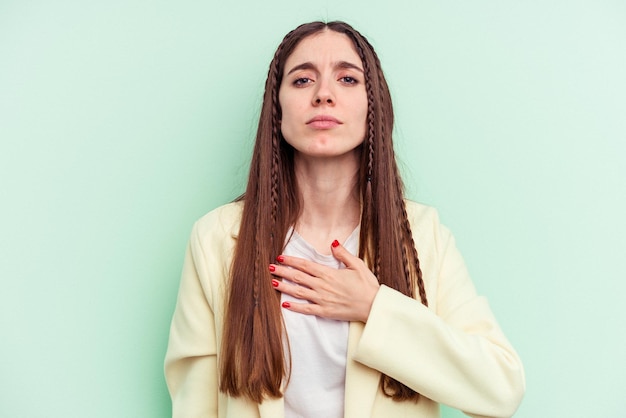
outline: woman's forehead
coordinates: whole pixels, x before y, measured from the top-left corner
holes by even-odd
[[[285,65],[285,71],[289,65],[298,65],[304,62],[327,61],[340,61],[351,62],[356,65],[361,64],[361,60],[356,50],[352,41],[347,35],[331,30],[326,30],[310,35],[300,41],[286,60]]]

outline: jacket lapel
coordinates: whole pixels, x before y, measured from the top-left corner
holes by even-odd
[[[345,395],[345,418],[359,418],[370,417],[372,412],[373,404],[379,386],[380,376],[379,372],[353,360],[351,360],[360,340],[365,325],[360,322],[351,322],[349,331],[348,352],[346,370]]]
[[[263,418],[284,418],[284,399],[285,398],[281,397],[276,399],[265,399],[262,403],[258,405],[260,417]]]

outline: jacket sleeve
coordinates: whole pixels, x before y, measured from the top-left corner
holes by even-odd
[[[424,234],[416,240],[431,309],[427,308],[418,301],[387,287],[381,287],[373,303],[370,315],[355,354],[354,359],[399,381],[421,394],[435,401],[461,410],[468,415],[476,417],[511,417],[518,407],[525,389],[524,375],[521,361],[499,328],[485,298],[477,295],[462,258],[449,231],[439,224],[436,213],[431,213],[432,222],[414,229],[414,233]]]
[[[210,289],[203,286],[200,278],[206,275],[206,257],[203,253],[198,234],[198,224],[193,228],[184,263],[177,302],[171,325],[169,342],[165,360],[165,377],[172,401],[173,417],[188,418],[200,417],[204,418],[217,417],[218,387],[216,354],[217,348],[214,314],[207,298]]]

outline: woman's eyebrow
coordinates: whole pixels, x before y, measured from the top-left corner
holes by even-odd
[[[287,75],[291,74],[296,71],[301,70],[312,70],[317,71],[317,69],[313,63],[309,62],[305,62],[294,67],[287,73]]]
[[[317,68],[313,63],[309,62],[305,62],[295,66],[288,71],[287,75],[289,75],[296,71],[301,70],[311,70],[319,72]],[[358,66],[347,61],[339,61],[333,64],[333,68],[348,69],[353,69],[363,73],[365,72]]]
[[[356,65],[346,61],[340,61],[336,63],[335,63],[334,67],[336,68],[347,69],[353,69],[358,71],[362,73],[364,73],[363,69]]]

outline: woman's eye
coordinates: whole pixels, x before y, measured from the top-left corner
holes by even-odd
[[[357,84],[358,82],[359,81],[355,78],[350,76],[345,76],[339,79],[346,84]]]
[[[295,79],[293,84],[296,86],[302,86],[307,84],[311,82],[312,80],[308,78],[304,77],[300,77],[302,78]]]

